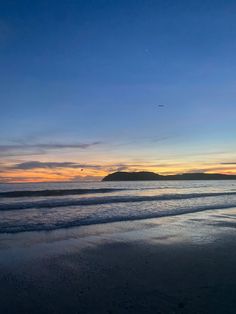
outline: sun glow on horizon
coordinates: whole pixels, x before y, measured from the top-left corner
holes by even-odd
[[[7,167],[1,170],[0,179],[1,183],[42,182],[51,182],[82,181],[93,180],[98,181],[108,174],[113,172],[120,171],[134,172],[141,171],[148,171],[157,173],[163,175],[169,175],[174,174],[200,172],[208,173],[234,174],[236,175],[236,167],[235,165],[211,163],[199,163],[195,162],[189,163],[179,162],[156,165],[155,163],[125,163],[117,165],[116,163],[110,164],[106,164],[95,166],[86,165],[82,168],[64,167],[59,166],[55,163],[54,167],[44,166],[44,163],[40,163],[41,168],[36,166],[32,169],[14,169],[14,167]]]

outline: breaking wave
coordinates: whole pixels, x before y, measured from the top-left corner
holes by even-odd
[[[236,207],[236,201],[233,203],[225,205],[221,204],[217,205],[200,206],[189,208],[178,208],[174,210],[169,211],[153,212],[146,213],[144,212],[140,212],[127,215],[119,215],[108,217],[102,217],[104,216],[96,217],[91,217],[69,220],[71,221],[61,221],[54,223],[37,224],[37,223],[30,224],[14,225],[10,225],[0,226],[0,233],[13,233],[39,231],[50,231],[59,229],[91,225],[109,223],[115,222],[130,221],[141,220],[146,219],[166,217],[176,216],[195,213],[209,210],[226,209],[232,208]]]
[[[206,193],[178,194],[166,194],[150,196],[115,196],[101,197],[87,198],[73,199],[51,200],[47,200],[28,202],[1,203],[0,204],[0,211],[21,210],[33,208],[51,208],[71,206],[84,206],[97,205],[117,203],[126,203],[155,201],[170,200],[179,200],[184,199],[203,198],[208,197],[227,196],[231,196],[236,195],[236,192],[214,192],[212,193]]]

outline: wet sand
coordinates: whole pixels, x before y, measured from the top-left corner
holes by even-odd
[[[105,224],[47,232],[38,232],[0,235],[0,313],[100,313],[236,313],[236,209],[203,212],[173,217],[143,220],[139,221]]]

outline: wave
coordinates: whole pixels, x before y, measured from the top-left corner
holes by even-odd
[[[211,193],[203,193],[181,194],[166,194],[150,196],[119,196],[103,197],[87,198],[79,199],[57,200],[49,201],[47,200],[31,202],[23,202],[7,204],[0,203],[0,211],[21,210],[33,208],[35,209],[42,208],[51,208],[71,206],[86,206],[107,204],[118,203],[125,203],[142,202],[153,201],[172,200],[176,200],[187,199],[208,197],[227,196],[231,196],[236,195],[236,192],[215,192]]]
[[[0,198],[8,198],[33,197],[52,196],[56,196],[77,195],[89,194],[98,193],[109,193],[123,190],[124,189],[104,188],[99,188],[95,189],[69,189],[49,190],[28,190],[14,191],[0,192]]]
[[[76,219],[69,221],[58,222],[51,224],[44,224],[38,223],[32,224],[14,225],[16,226],[10,225],[0,226],[0,234],[5,233],[18,233],[22,232],[45,231],[50,231],[60,229],[92,225],[109,223],[126,221],[145,220],[145,219],[160,218],[189,214],[211,210],[220,210],[232,208],[236,207],[236,202],[227,205],[223,204],[202,206],[195,207],[189,208],[178,208],[172,211],[145,213],[147,212],[138,213],[131,215],[119,215],[111,217],[90,217],[86,218]]]

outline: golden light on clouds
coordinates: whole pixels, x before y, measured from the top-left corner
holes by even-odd
[[[207,162],[172,162],[168,161],[157,164],[153,162],[137,162],[131,163],[119,161],[111,163],[110,162],[97,165],[95,164],[84,164],[80,167],[76,162],[28,162],[2,168],[0,175],[0,181],[3,182],[15,183],[20,182],[56,182],[90,180],[101,180],[106,175],[112,172],[119,171],[150,171],[164,175],[191,172],[219,173],[226,174],[236,174],[236,165],[227,163],[224,164]],[[18,169],[21,167],[26,169]]]

